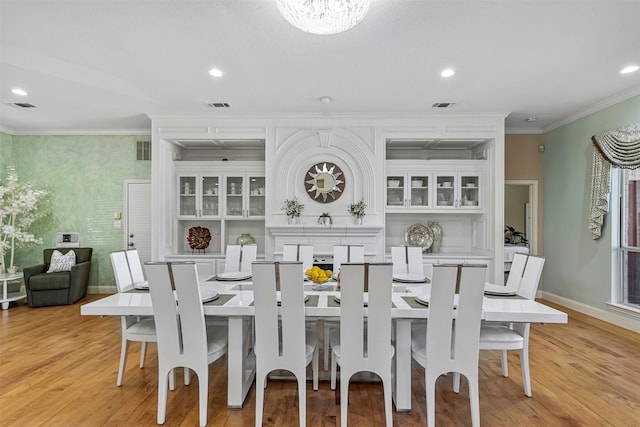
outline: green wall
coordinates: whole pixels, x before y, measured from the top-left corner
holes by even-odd
[[[546,260],[543,275],[544,291],[604,310],[611,297],[611,215],[606,215],[602,236],[599,240],[593,240],[587,228],[591,177],[592,155],[591,135],[640,121],[640,96],[636,96],[544,134],[543,141],[545,148],[543,160],[544,194],[543,212],[544,218],[544,253]]]
[[[0,175],[0,179],[4,180],[6,176],[6,168],[13,163],[13,136],[0,132]]]
[[[37,226],[37,235],[45,240],[41,246],[16,249],[16,265],[22,267],[42,263],[42,248],[54,247],[56,231],[79,232],[81,246],[94,248],[90,286],[115,286],[109,253],[124,246],[124,228],[113,228],[113,213],[124,211],[124,181],[128,179],[151,179],[151,161],[136,161],[136,136],[29,136],[0,134],[0,166],[3,166],[2,177],[6,178],[6,166],[11,163],[5,159],[5,152],[11,155],[10,161],[15,165],[20,181],[35,181],[47,187],[51,195],[52,215]]]

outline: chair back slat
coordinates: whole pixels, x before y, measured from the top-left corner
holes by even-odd
[[[127,260],[131,274],[132,280],[134,284],[137,283],[144,282],[145,278],[143,269],[142,264],[140,260],[139,254],[137,249],[127,249],[126,254]]]
[[[117,290],[121,293],[133,289],[133,282],[129,268],[125,251],[123,249],[119,251],[114,251],[110,253],[111,262],[116,282]]]
[[[191,262],[182,262],[180,263],[171,263],[170,268],[177,297],[179,304],[179,315],[181,327],[181,337],[183,345],[183,353],[189,358],[197,357],[199,353],[202,361],[207,361],[207,339],[201,293],[199,285],[197,267],[195,263]]]
[[[424,270],[422,256],[422,248],[417,246],[392,246],[391,251],[393,267],[393,274],[411,274],[424,275]]]
[[[518,295],[531,300],[535,299],[545,260],[544,258],[531,255],[528,258],[522,279],[519,287],[517,291]]]
[[[506,286],[510,289],[516,291],[519,289],[520,285],[527,261],[529,255],[522,253],[515,253],[512,262],[510,271],[507,279]]]
[[[164,357],[170,360],[178,360],[182,352],[181,327],[176,297],[173,291],[172,282],[168,263],[157,263],[145,263],[145,269],[149,284],[156,327],[158,350],[159,358]]]

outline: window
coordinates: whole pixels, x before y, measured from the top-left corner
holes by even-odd
[[[622,303],[632,305],[640,308],[640,169],[630,170],[621,170],[621,201],[620,206],[621,210],[620,245],[620,283],[621,287],[619,295]]]

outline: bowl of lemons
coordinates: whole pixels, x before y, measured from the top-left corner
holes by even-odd
[[[328,282],[331,278],[333,274],[331,270],[322,270],[319,266],[314,266],[311,268],[306,270],[305,273],[310,280],[315,283],[323,283]]]

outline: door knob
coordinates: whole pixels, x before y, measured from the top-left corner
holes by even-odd
[[[127,245],[130,247],[134,247],[134,243],[132,242],[131,242]]]
[[[134,234],[130,234],[129,237],[132,238],[134,237]]]

